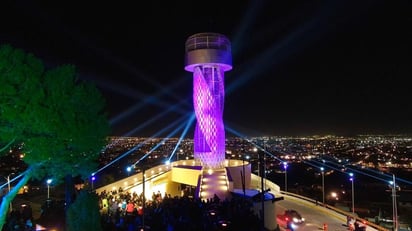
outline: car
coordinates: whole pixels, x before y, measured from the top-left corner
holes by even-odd
[[[293,224],[297,225],[302,224],[305,220],[301,215],[300,213],[295,210],[291,209],[287,209],[289,210],[285,210],[283,215],[282,215],[286,223],[292,222]]]

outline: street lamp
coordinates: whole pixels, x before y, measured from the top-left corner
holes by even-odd
[[[393,214],[393,225],[394,231],[396,231],[398,230],[397,213],[397,209],[396,192],[396,179],[394,174],[392,174],[393,180],[389,182],[392,188],[392,196]]]
[[[288,165],[287,162],[283,162],[283,164],[285,175],[285,192],[287,192],[287,169]]]
[[[353,215],[355,213],[354,200],[354,175],[353,173],[349,173],[350,178],[349,180],[351,181],[352,191],[352,211]]]
[[[260,163],[258,163],[257,168],[258,168],[257,171],[259,177],[260,175]],[[255,154],[258,152],[258,149],[255,147],[254,146],[253,151]],[[258,155],[259,157],[259,154]]]
[[[130,176],[131,168],[131,166],[128,166],[126,170],[127,170],[128,174],[128,176]]]
[[[11,189],[10,180],[10,176],[14,174],[15,173],[11,173],[7,176],[6,180],[7,178],[8,186],[8,193],[10,193]],[[10,205],[10,212],[13,210],[12,203],[11,201],[9,207]]]
[[[47,181],[47,200],[49,200],[50,196],[50,184],[52,183],[52,179],[47,179],[46,183]]]
[[[324,167],[321,167],[320,170],[321,170],[322,178],[322,197],[323,205],[325,205],[325,197],[324,182]]]
[[[142,201],[143,203],[142,208],[142,225],[143,229],[141,229],[142,231],[146,230],[145,225],[145,202],[146,204],[145,195],[145,167],[142,163],[142,186],[143,196]]]
[[[264,181],[263,176],[264,178],[264,173],[265,169],[263,165],[264,164],[264,151],[259,151],[258,154],[259,161],[259,165],[262,165],[260,168],[261,189],[261,218],[262,216],[261,223],[262,221],[261,226],[262,230],[264,229],[265,225],[265,211],[264,207],[265,195],[264,185]]]
[[[249,156],[247,154],[246,158],[243,154],[242,162],[242,166],[243,170],[242,175],[243,173],[242,182],[242,186],[244,197],[245,195],[245,182],[246,178],[245,175],[246,177],[245,170],[245,161],[244,163],[245,157],[248,161],[249,160]]]
[[[177,159],[178,162],[179,160],[179,153],[180,152],[180,154],[183,154],[183,149],[178,150],[180,151],[179,152],[177,152],[176,158],[177,156],[176,160]]]
[[[96,179],[94,175],[92,175],[91,180],[91,189],[93,192],[94,188],[94,183],[95,179]]]

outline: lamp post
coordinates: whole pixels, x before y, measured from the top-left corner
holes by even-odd
[[[46,183],[47,181],[47,200],[49,200],[50,196],[50,184],[52,183],[52,179],[47,179]]]
[[[351,181],[352,191],[352,211],[353,215],[355,213],[354,200],[354,175],[353,173],[349,173],[350,178],[349,180]]]
[[[324,168],[322,167],[319,169],[321,170],[322,178],[322,200],[324,206],[325,204],[325,197],[324,182]]]
[[[128,175],[129,176],[130,176],[131,168],[131,166],[129,166],[126,168]]]
[[[244,197],[245,195],[245,169],[244,162],[245,156],[243,155],[242,161],[242,165],[243,171],[241,172],[242,174],[242,186]]]
[[[246,158],[243,154],[242,162],[242,166],[243,170],[242,175],[242,186],[244,197],[245,195],[245,188],[246,190],[245,181],[246,180],[245,173],[245,157],[248,161],[249,160],[249,156],[247,154]]]
[[[257,172],[259,177],[260,175],[260,163],[258,163],[257,167],[258,167],[257,171],[258,170]],[[258,150],[255,146],[253,149],[254,154],[255,153],[256,154]]]
[[[8,188],[8,193],[10,193],[11,189],[10,180],[10,176],[14,174],[15,173],[11,173],[7,176],[6,180],[7,178]],[[10,212],[13,210],[12,203],[11,201],[10,203],[10,210],[9,208]]]
[[[287,162],[283,162],[283,164],[285,175],[285,192],[287,192],[287,169],[288,165]]]
[[[96,179],[94,175],[91,177],[91,189],[93,192],[94,188],[94,180]]]
[[[393,180],[389,182],[392,187],[392,197],[393,215],[393,230],[396,231],[398,230],[397,213],[397,209],[396,192],[396,179],[394,174],[392,174],[392,176]]]
[[[260,168],[261,189],[261,219],[262,223],[261,224],[261,230],[264,230],[265,228],[265,221],[264,206],[265,196],[264,183],[264,179],[263,179],[265,170],[263,166],[264,160],[264,151],[259,151],[258,154],[259,161],[259,165],[263,165]]]
[[[181,153],[180,154],[183,154],[183,149],[178,150],[180,151],[176,153],[178,154],[176,156],[177,161],[179,161],[179,152]]]
[[[142,208],[142,227],[144,228],[140,229],[143,231],[146,230],[145,223],[145,202],[146,204],[145,195],[145,167],[146,166],[142,165],[142,186],[143,196],[142,205],[143,203]]]

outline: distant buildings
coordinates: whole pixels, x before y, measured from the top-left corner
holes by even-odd
[[[412,137],[394,136],[364,136],[348,137],[326,136],[315,136],[313,137],[254,137],[247,140],[240,138],[226,138],[226,159],[242,159],[245,155],[249,155],[252,160],[257,158],[254,149],[254,144],[259,144],[264,146],[267,152],[271,153],[274,161],[278,158],[292,162],[298,162],[314,158],[332,159],[337,162],[343,165],[348,164],[383,170],[390,168],[395,168],[412,169]],[[122,158],[119,162],[125,164],[134,162],[143,155],[151,152],[148,158],[154,164],[158,164],[163,162],[170,157],[173,152],[172,160],[193,159],[193,139],[184,139],[177,148],[178,138],[167,138],[117,137],[109,137],[109,144],[102,153],[100,160],[102,166],[106,165],[116,158],[133,148],[137,147],[135,151]],[[162,143],[156,149],[152,149],[160,142]],[[270,160],[271,155],[268,155],[268,160]]]

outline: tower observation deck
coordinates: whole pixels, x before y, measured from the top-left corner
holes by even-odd
[[[224,72],[232,69],[231,45],[229,40],[226,36],[216,33],[199,33],[191,36],[186,40],[185,47],[185,70],[193,73],[193,100],[196,119],[196,125],[194,135],[194,158],[201,163],[204,167],[214,169],[223,167],[225,159],[225,132],[223,120],[224,98]]]

